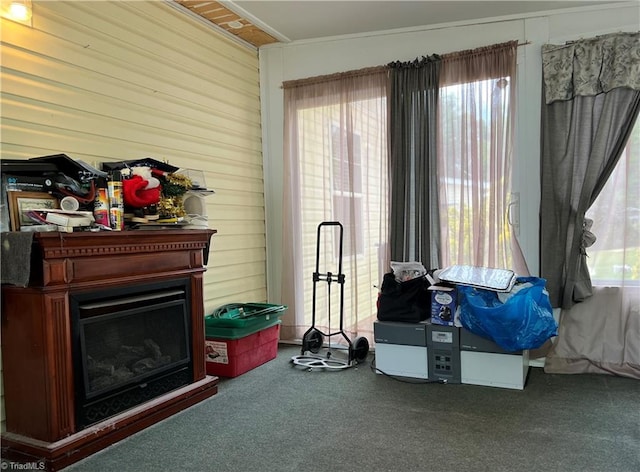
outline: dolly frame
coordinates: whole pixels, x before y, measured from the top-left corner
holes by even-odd
[[[356,337],[353,342],[344,331],[344,292],[345,276],[342,269],[344,226],[338,221],[327,221],[319,224],[317,230],[316,259],[315,270],[313,274],[312,325],[304,333],[302,341],[301,355],[292,357],[293,364],[303,366],[311,370],[318,368],[333,370],[340,370],[348,368],[365,360],[369,350],[369,343],[365,337]],[[319,273],[321,236],[323,227],[339,227],[339,240],[338,273],[335,274],[329,271],[325,273]],[[316,327],[316,310],[317,286],[318,282],[327,282],[328,306],[328,322],[329,332],[325,333]],[[331,358],[331,347],[330,343],[326,357],[316,356],[323,344],[323,337],[329,338],[340,334],[346,341],[348,345],[348,360],[344,361]],[[331,332],[331,285],[335,282],[340,285],[339,304],[340,316],[338,331]],[[305,355],[308,350],[313,355]]]

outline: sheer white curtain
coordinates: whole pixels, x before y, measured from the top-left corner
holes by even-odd
[[[520,275],[528,275],[528,271],[518,243],[508,223],[508,209],[511,186],[511,167],[514,135],[517,41],[510,42],[442,56],[440,79],[440,96],[438,104],[438,165],[441,243],[441,262],[443,267],[458,264],[511,269]]]
[[[388,261],[387,110],[388,72],[386,68],[373,68],[353,72],[284,83],[285,122],[283,263],[282,298],[288,309],[283,319],[281,340],[300,340],[312,322],[315,283],[315,327],[326,333],[338,331],[340,324],[340,288],[338,284],[312,280],[317,261],[319,274],[338,274],[339,252],[337,227],[324,226],[318,238],[318,224],[337,220],[344,228],[342,264],[342,272],[345,276],[343,307],[343,329],[349,337],[364,336],[373,341],[372,330],[376,312],[377,289]],[[331,337],[331,342],[340,340],[341,336]]]

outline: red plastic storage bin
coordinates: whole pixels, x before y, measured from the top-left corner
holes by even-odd
[[[222,377],[236,377],[269,361],[276,358],[279,336],[280,324],[279,322],[273,326],[238,339],[226,339],[207,336],[205,341],[206,369],[207,374]]]

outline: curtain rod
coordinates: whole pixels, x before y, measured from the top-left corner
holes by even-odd
[[[301,79],[296,79],[288,81],[284,81],[280,88],[283,89],[286,87],[295,87],[297,82],[308,84],[316,82],[322,82],[340,77],[356,76],[380,70],[383,70],[388,66],[384,65],[382,66],[375,66],[352,71],[342,72]],[[525,46],[531,44],[531,41],[527,40],[525,42],[517,44],[517,47]],[[457,53],[449,53],[453,55]]]
[[[324,75],[302,79],[291,80],[289,81],[284,81],[280,88],[290,87],[291,88],[304,84],[304,85],[324,82],[335,79],[341,78],[356,77],[373,73],[387,70],[387,66],[375,66],[354,70]]]
[[[640,31],[636,32],[626,32],[618,31],[620,32],[610,33],[589,38],[581,38],[574,40],[565,41],[564,44],[544,44],[543,47],[546,52],[551,52],[572,46],[573,45],[580,42],[593,42],[615,36],[639,35]]]

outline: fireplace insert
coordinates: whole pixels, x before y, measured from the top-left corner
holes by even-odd
[[[76,402],[76,426],[79,430],[175,389],[191,383],[193,378],[191,344],[190,307],[190,287],[188,278],[114,288],[96,291],[70,293],[70,302],[72,321],[73,355]]]

